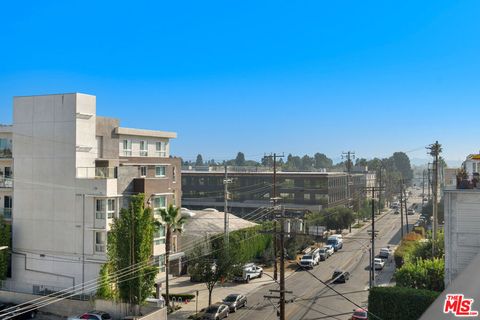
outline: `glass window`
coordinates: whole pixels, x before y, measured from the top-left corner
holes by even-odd
[[[113,218],[115,211],[115,199],[108,199],[107,202],[107,216],[109,219]]]
[[[155,169],[155,176],[158,177],[165,177],[166,175],[166,167],[164,166],[156,166]]]
[[[166,142],[156,142],[156,155],[159,157],[166,157]]]
[[[131,156],[132,154],[132,141],[130,140],[125,139],[124,141],[123,139],[123,156]]]
[[[140,176],[142,177],[146,177],[147,173],[147,167],[145,166],[140,166]]]
[[[99,231],[101,232],[96,231],[98,232],[95,232],[95,251],[98,252],[105,252],[106,236],[106,232]]]
[[[10,139],[6,139],[2,138],[1,140],[0,138],[0,158],[11,158],[12,156],[12,140]]]
[[[140,141],[140,156],[148,156],[148,142],[146,141]]]
[[[310,200],[311,198],[310,194],[306,193],[305,195],[304,193],[304,200]]]
[[[158,196],[153,198],[153,208],[156,213],[161,209],[166,208],[167,205],[166,196]]]
[[[162,225],[160,225],[158,229],[154,233],[154,245],[156,245],[165,244],[166,238],[165,233],[165,227]]]
[[[105,219],[106,207],[106,203],[105,199],[96,199],[96,219]]]

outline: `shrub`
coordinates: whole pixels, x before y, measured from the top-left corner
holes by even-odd
[[[395,262],[397,268],[400,268],[405,262],[409,261],[410,256],[416,244],[419,240],[423,239],[422,236],[417,233],[413,232],[411,232],[404,236],[404,237],[399,247],[395,250],[394,254],[394,258]]]
[[[370,290],[368,299],[369,311],[373,314],[382,319],[395,320],[407,320],[418,319],[433,302],[437,298],[440,293],[433,291],[400,287],[375,287]],[[368,318],[377,319],[373,315]]]
[[[443,259],[437,259],[439,258],[423,260],[421,258],[415,261],[406,263],[399,269],[395,273],[396,286],[418,289],[426,289],[440,292],[444,290],[444,270],[445,264]]]

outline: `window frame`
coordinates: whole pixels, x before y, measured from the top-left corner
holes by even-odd
[[[94,236],[94,247],[95,253],[105,253],[106,251],[106,249],[107,235],[105,231],[95,231]],[[101,238],[102,236],[99,237],[99,235],[103,235],[103,242],[98,242],[99,238],[102,240]]]
[[[140,173],[140,177],[146,177],[147,175],[147,166],[140,166],[139,169]],[[144,169],[144,173],[142,172]]]
[[[163,165],[156,165],[155,168],[155,177],[159,178],[163,178],[167,176],[167,166]],[[157,169],[160,169],[158,168],[163,168],[163,175],[159,175],[157,171]]]
[[[142,157],[147,157],[148,155],[148,141],[146,140],[140,140],[139,143],[139,155]],[[142,149],[142,145],[143,143],[143,147]]]
[[[122,152],[123,156],[132,156],[132,140],[130,139],[123,139],[122,144]]]
[[[167,157],[167,149],[166,147],[167,143],[163,141],[157,141],[155,144],[155,148],[156,156],[161,157]]]

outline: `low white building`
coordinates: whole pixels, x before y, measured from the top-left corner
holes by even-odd
[[[475,173],[477,177],[480,172],[480,154],[470,154],[466,159],[463,164],[464,167],[468,175],[468,179],[471,180],[474,176]]]

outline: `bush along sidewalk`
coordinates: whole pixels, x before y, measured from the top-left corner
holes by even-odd
[[[418,319],[435,300],[440,294],[440,292],[427,290],[398,287],[374,287],[369,291],[368,306],[368,310],[373,314],[368,317],[376,320],[376,318],[392,320],[407,320]]]

